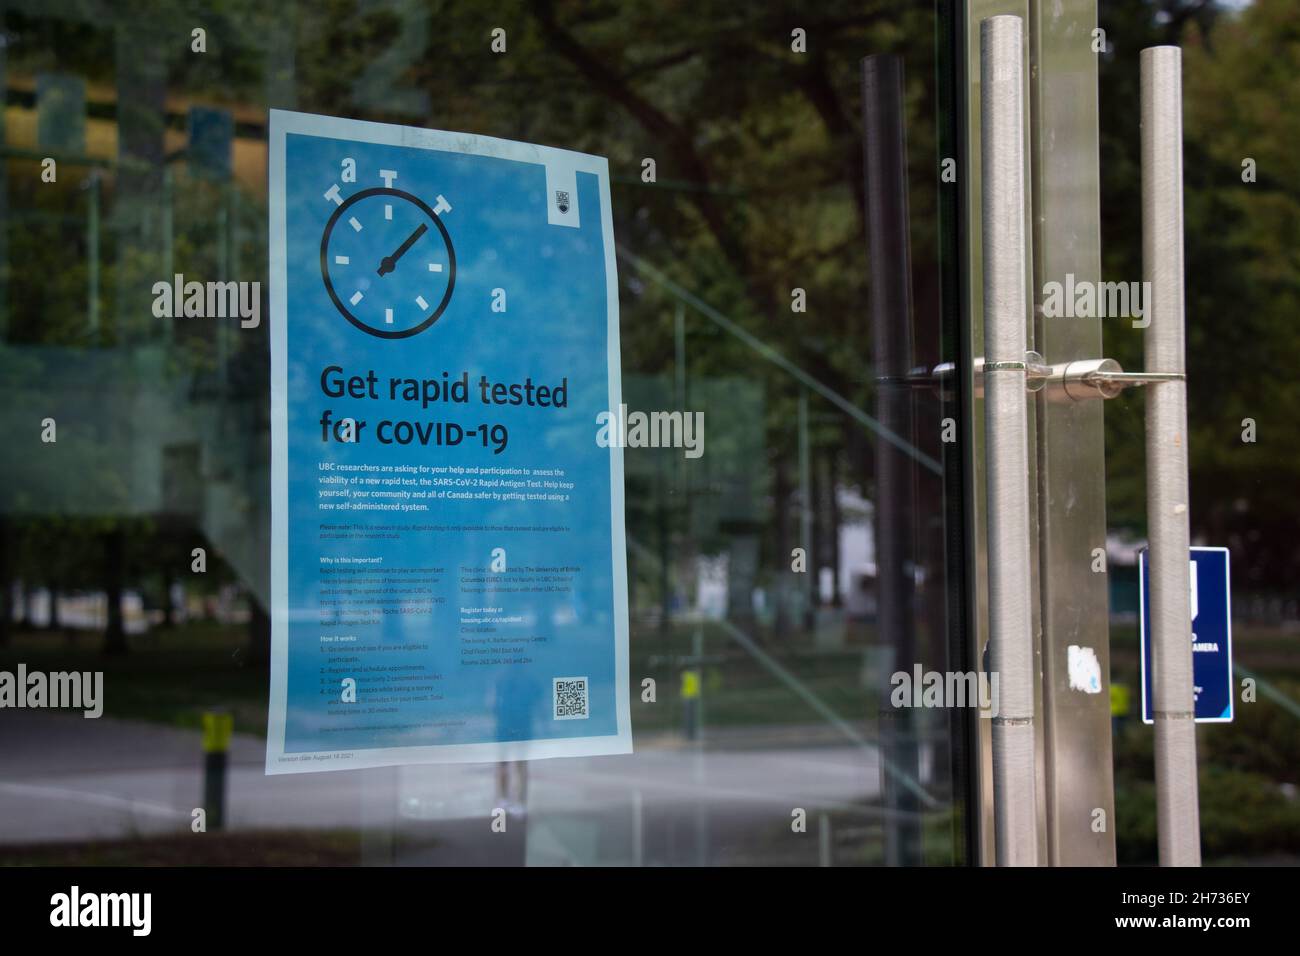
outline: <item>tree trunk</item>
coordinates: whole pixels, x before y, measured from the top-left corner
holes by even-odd
[[[832,607],[839,608],[843,606],[843,593],[841,587],[841,573],[842,559],[840,531],[841,527],[841,518],[838,494],[839,461],[838,452],[832,451],[828,457],[828,486],[827,490],[828,512],[828,543],[830,551],[830,566],[832,570]]]
[[[791,536],[789,532],[789,516],[792,490],[784,457],[777,457],[775,465],[773,522],[776,554],[775,571],[769,591],[769,598],[772,602],[773,616],[772,632],[775,639],[781,640],[787,637],[790,629],[789,603],[796,578],[791,568]],[[799,546],[805,549],[805,562],[811,558],[809,543],[800,541]]]
[[[26,631],[35,630],[35,623],[32,611],[34,604],[35,589],[25,581],[21,585],[22,611],[18,624],[20,629]]]
[[[50,631],[59,631],[62,626],[59,614],[58,599],[60,588],[58,579],[52,579],[47,586],[49,596],[49,612],[46,629]]]
[[[172,597],[172,592],[174,581],[173,571],[170,563],[165,562],[162,571],[162,599],[161,604],[163,613],[162,628],[167,629],[173,628],[175,624],[175,615]]]
[[[250,598],[249,603],[250,610],[249,629],[249,658],[254,663],[264,663],[270,660],[271,632],[271,621],[268,612],[256,598]]]
[[[122,608],[125,542],[123,530],[114,530],[104,535],[104,585],[107,602],[107,622],[104,645],[104,654],[118,655],[127,653],[128,649],[124,627]]]

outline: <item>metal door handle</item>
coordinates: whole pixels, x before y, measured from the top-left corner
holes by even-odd
[[[983,366],[988,510],[989,646],[991,667],[1000,680],[999,709],[991,727],[996,857],[998,865],[1038,865],[1034,711],[1035,674],[1032,623],[1030,508],[1026,379],[1026,337],[1030,314],[1026,293],[1026,250],[1024,160],[1024,100],[1022,19],[1004,14],[982,20],[980,29],[983,288],[985,359]]]
[[[1077,360],[1052,366],[1050,375],[1046,383],[1046,395],[1049,400],[1060,402],[1074,402],[1095,399],[1114,399],[1126,388],[1183,380],[1182,372],[1126,372],[1115,359],[1095,359]]]
[[[1147,510],[1148,514],[1157,817],[1159,858],[1162,865],[1196,866],[1200,864],[1198,785],[1195,745],[1193,674],[1188,575],[1189,538],[1186,392],[1184,342],[1181,52],[1177,47],[1163,46],[1141,50],[1141,145],[1143,278],[1151,290],[1151,322],[1145,333],[1145,366],[1172,377],[1146,398]]]

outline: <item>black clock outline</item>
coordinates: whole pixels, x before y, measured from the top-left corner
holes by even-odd
[[[374,187],[356,192],[337,207],[326,224],[322,237],[320,251],[320,267],[326,290],[339,312],[355,327],[368,334],[385,339],[399,339],[413,336],[427,329],[439,319],[450,301],[456,278],[456,258],[453,244],[446,228],[437,214],[420,198],[408,192],[388,187]],[[390,331],[373,328],[352,314],[336,293],[328,269],[328,246],[333,231],[342,214],[359,201],[377,195],[393,196],[412,203],[430,218],[442,236],[449,258],[447,287],[440,303],[422,323],[406,330]]]

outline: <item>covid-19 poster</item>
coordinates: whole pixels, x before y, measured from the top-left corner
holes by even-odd
[[[272,364],[272,657],[266,771],[283,773],[445,761],[496,761],[629,752],[628,625],[621,450],[597,441],[598,415],[621,404],[617,286],[607,160],[601,157],[493,138],[272,110],[269,161]]]

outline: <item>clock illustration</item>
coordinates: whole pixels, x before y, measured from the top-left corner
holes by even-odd
[[[445,311],[455,286],[456,262],[453,243],[439,215],[418,196],[389,186],[360,190],[338,205],[325,226],[320,247],[320,266],[326,290],[337,309],[357,329],[380,338],[397,339],[413,336],[432,326]]]

